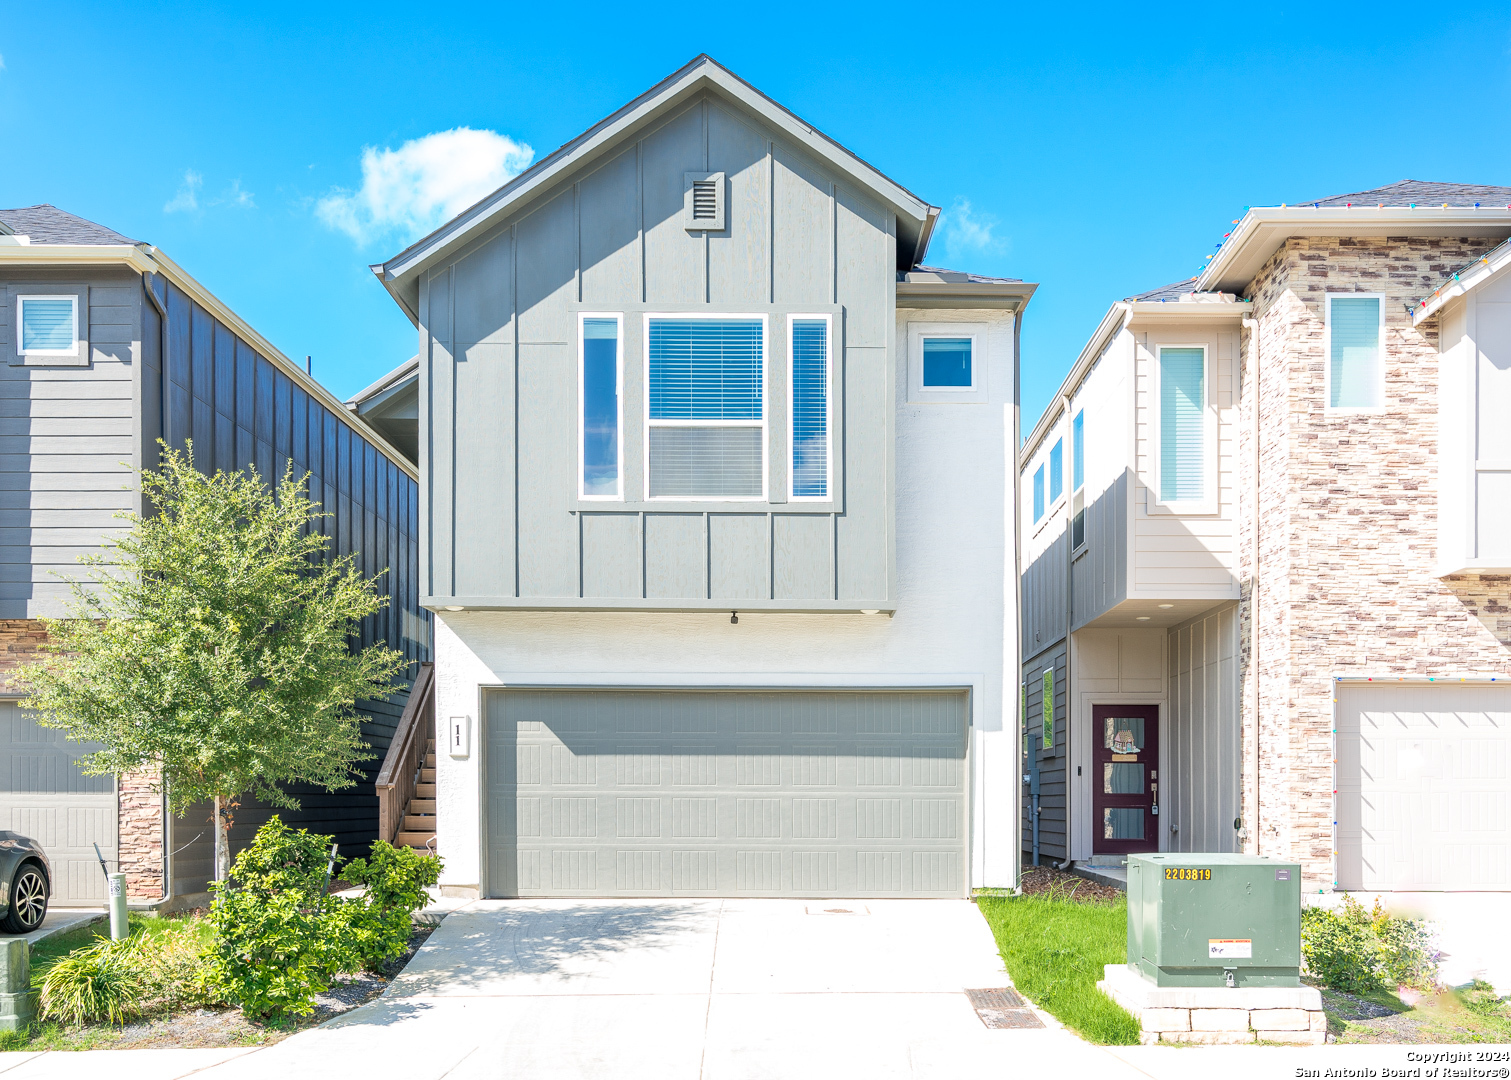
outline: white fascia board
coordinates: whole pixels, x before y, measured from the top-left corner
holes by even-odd
[[[161,251],[149,245],[39,245],[0,249],[0,266],[88,266],[123,265],[139,273],[160,273],[212,314],[215,318],[259,352],[304,390],[365,439],[372,443],[410,478],[419,481],[417,468],[373,428],[353,415],[348,407],[285,355]]]
[[[1249,315],[1252,309],[1252,303],[1248,301],[1176,302],[1141,301],[1127,303],[1131,322],[1142,322],[1151,320],[1189,322],[1216,322],[1240,320]]]
[[[1051,405],[1041,417],[1018,453],[1020,474],[1032,458],[1038,446],[1060,418],[1060,402],[1073,397],[1087,373],[1106,345],[1125,323],[1132,305],[1126,301],[1116,303],[1111,306],[1096,330],[1082,350],[1072,368],[1055,394]]]
[[[920,248],[939,211],[710,59],[700,58],[556,151],[437,230],[388,261],[373,268],[387,284],[405,278],[434,257],[477,236],[512,208],[521,204],[652,117],[710,85],[757,114],[829,164],[882,197],[899,212],[917,221],[920,228]]]
[[[1409,236],[1442,235],[1465,236],[1511,234],[1511,209],[1419,206],[1415,208],[1363,206],[1318,208],[1301,206],[1252,208],[1245,215],[1199,277],[1194,287],[1195,291],[1221,291],[1241,293],[1263,267],[1264,263],[1286,239],[1301,236]]]
[[[1412,309],[1413,326],[1417,325],[1434,316],[1451,301],[1466,294],[1473,289],[1499,275],[1507,266],[1511,266],[1511,242],[1501,245],[1470,267],[1457,273],[1430,297],[1419,303]]]
[[[416,355],[385,374],[373,383],[347,400],[346,404],[350,407],[356,407],[370,403],[368,399],[384,393],[394,385],[407,381],[407,377],[417,375],[420,357]]]

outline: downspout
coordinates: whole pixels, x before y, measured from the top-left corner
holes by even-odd
[[[1244,822],[1241,800],[1237,825],[1240,843],[1252,836],[1254,855],[1260,855],[1260,676],[1259,655],[1259,576],[1261,501],[1260,476],[1261,461],[1259,419],[1260,382],[1261,375],[1259,319],[1244,317],[1241,324],[1249,333],[1252,372],[1251,429],[1253,493],[1254,501],[1251,544],[1250,620],[1251,624],[1250,665],[1252,674],[1250,695],[1254,729],[1252,744],[1253,809],[1251,822]]]
[[[148,902],[148,906],[155,907],[167,902],[172,897],[172,885],[170,843],[170,811],[166,787],[164,783],[161,802],[162,897]],[[162,384],[161,378],[166,362],[168,319],[165,308],[155,295],[148,275],[144,273],[142,277],[143,292],[159,315],[159,360],[160,388]],[[141,368],[139,364],[137,377],[141,379]],[[160,402],[159,417],[162,412]]]
[[[1014,313],[1014,335],[1013,352],[1014,370],[1012,452],[1015,601],[1014,616],[1016,620],[1014,668],[1022,702],[1024,692],[1022,650],[1025,646],[1022,617],[1022,595],[1021,432],[1021,327],[1024,305],[1020,303]],[[1021,790],[1015,801],[1014,832],[1012,847],[1014,866],[1013,884],[1015,893],[1021,891],[1021,818],[1022,800]],[[1026,716],[1016,716],[1014,726],[1017,732],[1018,762],[1025,760]],[[1037,840],[1037,814],[1033,822],[1035,845]],[[1020,706],[1026,715],[1026,706]]]
[[[1065,860],[1054,865],[1058,871],[1066,871],[1072,863],[1070,854],[1072,841],[1071,808],[1074,800],[1070,797],[1071,777],[1069,773],[1070,761],[1072,690],[1072,676],[1073,666],[1070,659],[1070,637],[1072,622],[1072,579],[1074,500],[1075,451],[1070,395],[1061,395],[1062,418],[1066,426],[1069,466],[1066,482],[1066,509],[1067,513],[1065,534],[1066,556],[1064,635],[1067,662],[1066,667],[1067,728],[1066,736],[1065,790],[1067,794],[1065,812]]]

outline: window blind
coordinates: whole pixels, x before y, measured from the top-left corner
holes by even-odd
[[[24,298],[20,301],[21,311],[21,352],[40,350],[59,352],[71,351],[75,346],[73,301],[66,299],[40,299]]]
[[[762,323],[758,320],[653,319],[650,324],[650,415],[651,419],[722,420],[762,420]]]
[[[825,497],[828,493],[828,326],[824,320],[794,320],[792,328],[792,494],[796,497]]]
[[[708,428],[675,426],[650,428],[650,497],[694,498],[701,497],[759,497],[763,491],[762,456],[762,428],[745,426]]]
[[[582,491],[587,496],[615,496],[619,495],[619,337],[617,319],[587,318],[583,320],[582,421]]]
[[[1050,451],[1049,460],[1049,489],[1048,500],[1051,505],[1063,494],[1063,440],[1057,440]]]
[[[1200,501],[1205,495],[1205,399],[1203,350],[1196,348],[1166,348],[1159,351],[1160,379],[1160,499],[1166,502]]]
[[[1380,325],[1380,299],[1376,297],[1331,297],[1329,316],[1330,347],[1329,368],[1329,406],[1335,408],[1373,408],[1381,406]]]
[[[1033,505],[1034,521],[1036,522],[1043,518],[1045,511],[1045,473],[1044,466],[1041,465],[1034,475],[1033,486]]]
[[[923,355],[922,385],[926,388],[969,389],[972,385],[972,342],[970,338],[925,338],[922,343]]]
[[[1079,491],[1084,485],[1084,411],[1075,414],[1072,426],[1072,491]]]

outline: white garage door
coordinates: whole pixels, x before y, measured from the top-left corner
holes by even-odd
[[[494,896],[960,896],[966,894],[966,696],[958,692],[808,692],[574,691],[494,691],[488,702],[489,893]]]
[[[1436,685],[1374,683],[1341,685],[1338,704],[1338,871],[1340,888],[1377,891],[1509,889],[1508,851],[1511,847],[1511,777],[1511,686],[1458,684]]]
[[[85,777],[77,767],[76,758],[92,749],[66,740],[59,731],[37,725],[13,700],[0,700],[0,829],[16,831],[41,843],[53,870],[54,905],[99,905],[105,903],[105,880],[92,845],[97,844],[112,870],[117,866],[117,803],[112,776]]]

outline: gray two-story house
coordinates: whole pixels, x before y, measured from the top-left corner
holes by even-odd
[[[1035,286],[921,266],[939,211],[708,58],[701,56],[374,272],[419,328],[420,601],[436,615],[437,819],[444,888],[455,895],[963,896],[971,886],[1014,884],[1017,865],[1017,697],[1015,477],[1018,324]]]
[[[54,904],[99,903],[106,892],[94,846],[126,873],[132,901],[167,902],[203,891],[211,869],[212,828],[207,807],[173,819],[153,775],[85,777],[77,765],[84,748],[22,713],[7,674],[46,643],[45,619],[69,615],[70,578],[88,578],[77,556],[108,552],[124,523],[116,513],[144,510],[136,471],[157,461],[160,440],[180,450],[192,441],[196,464],[205,470],[251,468],[267,482],[281,476],[287,464],[310,475],[310,494],[331,514],[321,522],[335,555],[357,554],[365,576],[382,572],[388,607],[359,628],[361,645],[382,641],[416,661],[429,660],[429,614],[417,604],[417,478],[414,463],[158,249],[49,205],[0,211],[0,645],[0,825],[41,841],[54,866]],[[335,836],[352,855],[378,833],[378,803],[371,774],[358,788],[342,792],[298,791],[303,809],[284,818]],[[382,755],[406,700],[402,691],[389,700],[359,703],[366,739]],[[271,811],[248,800],[237,814],[232,846],[244,841]]]

